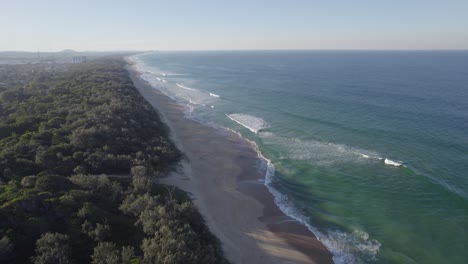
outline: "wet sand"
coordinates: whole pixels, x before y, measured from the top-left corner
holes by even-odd
[[[129,68],[130,75],[136,87],[149,103],[154,106],[170,129],[172,139],[187,158],[181,162],[182,170],[160,181],[163,183],[173,185],[189,193],[211,231],[221,242],[226,258],[233,263],[333,263],[331,254],[306,227],[281,212],[274,202],[274,197],[263,184],[264,174],[259,168],[264,168],[265,162],[259,158],[253,146],[235,133],[225,130],[216,129],[185,117],[184,106],[169,98],[140,78],[139,73]]]

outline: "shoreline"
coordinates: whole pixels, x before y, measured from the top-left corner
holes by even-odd
[[[163,121],[170,129],[171,138],[179,149],[186,155],[187,159],[181,162],[183,172],[175,173],[159,182],[175,186],[189,193],[194,203],[204,218],[209,229],[221,242],[225,257],[233,263],[333,263],[332,255],[305,225],[284,214],[274,202],[274,197],[263,183],[265,175],[260,172],[259,167],[266,166],[265,161],[261,159],[252,144],[236,133],[230,131],[217,129],[185,117],[184,106],[165,95],[141,78],[138,71],[127,64],[127,69],[134,85],[140,93],[159,113]]]

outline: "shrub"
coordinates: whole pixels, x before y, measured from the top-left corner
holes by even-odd
[[[72,186],[68,178],[60,176],[39,176],[36,181],[35,184],[35,188],[41,191],[51,191],[55,192],[61,190],[65,191],[69,189]]]
[[[113,264],[120,263],[121,258],[120,257],[120,253],[115,243],[109,242],[99,242],[97,246],[94,248],[94,252],[92,256],[92,264]]]
[[[69,253],[70,249],[68,244],[69,240],[68,236],[58,233],[44,233],[36,242],[36,255],[32,258],[32,262],[36,264],[50,264],[54,263],[59,264],[70,264]]]
[[[110,234],[110,226],[106,223],[102,224],[100,223],[96,223],[96,225],[94,225],[90,222],[86,220],[85,221],[81,227],[81,231],[82,233],[87,235],[92,239],[95,241],[104,241]]]
[[[31,188],[35,186],[36,181],[38,177],[36,176],[26,176],[22,178],[21,182],[20,182],[23,187],[27,188]]]
[[[0,240],[0,260],[4,259],[2,260],[8,259],[9,254],[10,254],[13,249],[13,246],[10,240],[7,236],[3,236]]]

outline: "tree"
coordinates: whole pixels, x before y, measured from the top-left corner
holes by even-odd
[[[36,256],[32,257],[32,262],[36,264],[66,264],[70,263],[69,256],[70,249],[69,246],[69,240],[68,236],[58,233],[44,233],[36,242]]]
[[[109,242],[99,242],[97,246],[94,248],[94,252],[92,256],[92,264],[113,264],[120,263],[121,258],[119,253],[120,253],[115,243]]]
[[[95,211],[95,209],[92,203],[88,202],[85,202],[82,207],[78,210],[77,215],[78,217],[83,218],[89,218]]]
[[[6,168],[5,170],[4,168],[3,174],[3,178],[8,181],[9,180],[13,178],[14,177],[14,173],[12,172],[10,168]]]
[[[82,174],[82,175],[86,173],[86,171],[84,167],[82,166],[78,166],[74,168],[73,171],[75,174]]]
[[[37,179],[37,176],[24,176],[26,177],[22,178],[21,182],[20,182],[23,187],[30,188],[34,187]]]
[[[149,210],[155,208],[158,204],[158,196],[152,196],[148,193],[146,193],[142,195],[136,195],[132,194],[128,195],[122,203],[120,207],[120,210],[127,214],[137,217],[146,210]]]
[[[152,186],[152,182],[150,178],[146,176],[133,176],[132,183],[132,185],[134,189],[133,191],[136,193],[146,193],[150,191]]]
[[[102,241],[109,236],[110,232],[110,226],[106,223],[102,224],[98,223],[94,225],[90,222],[86,220],[85,221],[82,225],[81,230],[81,232],[87,235],[91,238],[96,241]]]
[[[71,184],[68,178],[60,176],[45,175],[43,176],[39,176],[35,182],[35,188],[39,190],[46,191],[51,191],[68,190],[71,186]]]
[[[123,264],[131,264],[133,260],[137,259],[135,255],[135,251],[133,247],[129,246],[123,246],[121,252],[121,259]]]
[[[8,255],[10,254],[13,249],[13,245],[12,245],[10,240],[7,236],[3,236],[1,240],[0,238],[0,261],[3,260],[8,259]]]
[[[131,168],[131,173],[134,177],[136,176],[140,176],[149,177],[148,172],[149,172],[147,168],[148,167],[146,167],[142,165],[138,165]],[[138,154],[142,155],[140,151]]]

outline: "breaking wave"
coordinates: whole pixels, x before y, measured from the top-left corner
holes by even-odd
[[[195,91],[196,89],[184,86],[178,83],[176,83],[177,86],[184,89],[188,90]]]
[[[226,114],[227,117],[233,121],[243,126],[248,129],[254,133],[258,133],[259,131],[268,127],[269,127],[268,123],[266,122],[261,118],[249,115],[243,114]]]
[[[265,161],[266,165],[266,168],[264,184],[272,195],[273,195],[275,204],[279,207],[282,212],[306,226],[327,248],[333,255],[333,259],[334,263],[341,264],[359,263],[361,259],[359,258],[363,257],[367,260],[374,260],[381,246],[380,242],[374,239],[370,238],[368,234],[362,230],[356,229],[351,233],[344,232],[335,230],[322,232],[310,224],[311,219],[300,212],[296,207],[290,198],[273,187],[275,179],[275,165],[260,152],[258,145],[254,142],[244,138],[244,139],[252,144],[257,153],[258,157]],[[239,132],[233,131],[237,134],[242,137],[242,136]],[[265,134],[272,134],[270,133],[262,133]]]
[[[315,164],[325,166],[332,165],[336,163],[347,162],[359,162],[363,163],[371,161],[373,159],[378,159],[377,153],[372,152],[359,149],[344,145],[310,140],[304,140],[296,138],[290,138],[274,135],[276,134],[265,132],[267,133],[260,133],[259,135],[265,144],[278,146],[283,150],[286,156],[282,158],[297,160],[305,160],[313,162]]]
[[[387,165],[398,167],[402,166],[404,165],[400,162],[395,161],[385,158],[384,160],[384,164]]]
[[[384,165],[399,167],[404,166],[401,161],[396,161],[386,158],[382,158],[378,153],[360,149],[340,144],[310,140],[304,140],[296,138],[290,138],[279,136],[269,132],[262,132],[258,134],[265,144],[277,146],[284,151],[285,155],[283,158],[295,160],[305,160],[310,161],[317,165],[326,166],[332,165],[338,163],[358,163],[381,162],[383,161]]]

